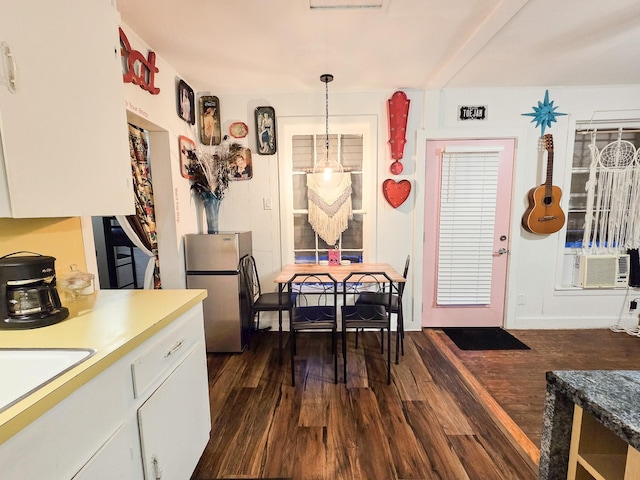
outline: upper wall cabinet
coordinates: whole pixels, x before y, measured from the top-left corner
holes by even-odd
[[[133,192],[123,91],[118,28],[119,16],[111,0],[65,0],[61,2],[46,0],[27,0],[19,2],[0,2],[0,211],[0,217],[57,217],[93,215],[134,214]]]

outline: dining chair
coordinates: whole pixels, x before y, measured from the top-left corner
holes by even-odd
[[[295,298],[290,313],[290,331],[291,371],[292,385],[295,386],[295,369],[294,360],[296,353],[296,333],[300,331],[323,330],[330,330],[332,339],[332,353],[334,357],[334,383],[337,383],[338,374],[337,331],[337,298],[338,284],[334,277],[327,273],[297,273],[291,277],[287,283],[287,294]]]
[[[392,283],[391,279],[385,272],[353,272],[344,278],[342,287],[343,293],[343,303],[341,307],[342,319],[342,345],[344,372],[344,382],[347,383],[347,329],[356,328],[356,336],[360,329],[370,328],[381,329],[381,351],[384,352],[384,331],[387,330],[387,384],[391,384],[391,323]],[[357,303],[357,299],[365,292],[375,294],[378,303]]]
[[[399,362],[399,349],[404,357],[404,324],[402,300],[403,292],[405,287],[405,283],[393,284],[393,288],[398,293],[393,293],[391,299],[391,313],[397,315],[397,329],[398,341],[396,343],[396,356],[395,360],[397,365]],[[359,296],[356,300],[356,304],[369,304],[386,305],[386,294],[382,292],[361,292]],[[406,280],[408,273],[410,262],[410,254],[406,259],[403,274],[404,279]]]
[[[281,364],[282,358],[282,313],[285,311],[289,312],[295,300],[295,292],[290,295],[279,288],[278,292],[262,292],[255,259],[252,255],[246,255],[241,261],[241,268],[244,273],[247,287],[249,291],[250,307],[249,313],[250,319],[251,331],[259,331],[260,312],[278,312],[279,342],[279,361]]]

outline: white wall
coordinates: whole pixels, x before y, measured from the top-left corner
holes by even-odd
[[[273,280],[281,266],[279,163],[280,148],[273,156],[257,155],[254,114],[256,106],[273,106],[277,118],[306,116],[325,117],[324,85],[319,78],[317,93],[274,95],[259,91],[259,78],[256,79],[256,91],[245,95],[219,96],[220,102],[222,133],[226,134],[231,123],[241,120],[249,126],[249,136],[238,140],[252,149],[253,175],[252,180],[232,182],[220,207],[220,231],[252,231],[254,251],[264,290],[276,289]],[[155,83],[162,91],[156,96],[132,84],[124,84],[125,106],[139,125],[152,131],[151,158],[157,216],[162,281],[164,288],[185,288],[182,238],[183,234],[206,231],[199,202],[189,193],[190,182],[181,177],[179,169],[178,136],[184,134],[198,143],[197,126],[188,126],[176,113],[175,85],[179,74],[158,55],[155,63],[160,70],[155,77]],[[391,160],[388,144],[387,100],[395,91],[340,93],[338,78],[329,87],[330,132],[331,118],[368,115],[377,116],[377,149],[373,157],[365,160],[376,166],[378,191],[373,211],[378,227],[375,251],[370,252],[371,260],[389,262],[398,269],[402,269],[407,254],[414,254],[414,214],[420,209],[413,194],[398,209],[393,209],[381,194],[381,183],[388,178],[413,180],[416,172],[415,153],[416,131],[422,128],[423,92],[405,90],[411,101],[407,140],[403,162],[404,170],[400,176],[392,176],[389,171]],[[133,48],[147,54],[148,45],[124,24],[123,29]],[[411,312],[413,273],[411,271],[405,299],[406,312]],[[406,313],[406,329],[420,329],[420,319]],[[265,210],[262,203],[265,198],[271,199],[273,209]],[[196,96],[216,93],[213,83],[210,92],[196,92]]]
[[[421,329],[422,241],[424,228],[423,219],[425,144],[427,139],[456,138],[494,138],[511,137],[516,139],[516,159],[511,226],[511,237],[505,327],[510,328],[573,328],[606,327],[614,323],[637,324],[637,319],[627,312],[629,296],[640,296],[639,292],[615,291],[587,291],[559,288],[562,275],[564,232],[543,237],[526,233],[520,227],[521,216],[527,206],[526,192],[544,181],[544,165],[539,164],[537,146],[540,131],[522,114],[530,111],[544,95],[545,87],[510,89],[447,89],[440,91],[406,91],[411,101],[402,175],[391,176],[386,102],[394,91],[347,93],[340,91],[340,78],[329,84],[329,114],[333,118],[355,115],[375,115],[378,119],[378,151],[368,161],[377,166],[377,197],[374,210],[378,227],[372,260],[389,262],[399,269],[410,252],[412,259],[405,299],[406,329]],[[219,96],[223,135],[233,121],[244,121],[249,127],[249,136],[240,141],[251,148],[253,155],[253,180],[232,182],[220,209],[220,229],[224,231],[252,230],[254,251],[265,291],[276,287],[271,283],[282,263],[280,251],[279,178],[280,150],[273,156],[258,155],[255,143],[254,109],[258,106],[273,106],[278,118],[302,116],[325,116],[324,85],[319,79],[317,93],[270,94],[260,90],[259,72],[256,72],[256,90],[245,95]],[[202,212],[189,190],[190,184],[179,173],[178,135],[186,135],[198,141],[196,126],[189,126],[176,115],[175,88],[178,74],[158,56],[156,82],[162,93],[153,96],[135,85],[124,85],[127,108],[150,124],[150,128],[159,131],[163,152],[151,151],[158,218],[161,267],[164,288],[184,288],[184,271],[182,239],[183,234],[203,231]],[[640,102],[640,86],[589,88],[550,88],[550,97],[561,112],[567,113],[549,130],[554,136],[555,167],[553,182],[564,190],[563,207],[566,211],[570,182],[570,160],[575,122],[582,120],[640,116]],[[381,184],[387,178],[412,180],[411,198],[394,210],[382,196]],[[456,116],[458,105],[488,105],[488,121],[459,123]],[[133,48],[146,53],[148,46],[134,32],[123,26]],[[196,92],[196,95],[216,94],[213,78],[210,92]],[[263,209],[264,198],[271,199],[272,210]],[[524,295],[524,305],[517,305],[517,295]]]
[[[516,163],[512,206],[510,255],[505,326],[509,328],[593,328],[606,327],[619,322],[626,325],[637,325],[637,318],[628,312],[629,301],[639,293],[622,290],[581,290],[561,287],[562,269],[564,258],[564,231],[545,236],[527,233],[520,226],[521,217],[527,205],[526,195],[529,189],[544,182],[546,164],[540,165],[537,145],[540,131],[529,117],[520,114],[531,112],[544,97],[545,87],[509,89],[451,89],[427,92],[425,106],[425,130],[419,133],[418,163],[425,164],[424,143],[426,139],[455,138],[512,137],[516,139]],[[640,86],[622,87],[574,88],[549,88],[549,94],[560,112],[569,114],[557,118],[557,122],[544,132],[554,134],[554,171],[553,182],[563,190],[562,208],[567,209],[575,124],[579,121],[640,117]],[[488,105],[488,119],[484,121],[457,121],[457,110],[460,105]],[[517,295],[524,295],[524,305],[517,305]],[[421,302],[421,293],[416,291],[416,301]],[[421,230],[416,229],[416,238],[421,237]]]

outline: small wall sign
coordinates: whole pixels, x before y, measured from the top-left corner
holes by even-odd
[[[459,106],[458,115],[458,119],[462,121],[471,120],[486,120],[487,118],[488,107],[485,104],[480,106]]]

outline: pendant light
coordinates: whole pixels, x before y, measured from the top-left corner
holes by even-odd
[[[324,159],[315,163],[314,168],[314,173],[322,173],[324,181],[330,181],[333,173],[336,172],[342,173],[343,171],[342,165],[336,160],[335,156],[331,158],[329,150],[330,150],[329,131],[329,118],[328,107],[329,103],[328,90],[328,83],[334,80],[333,74],[321,74],[320,79],[325,85],[325,146]]]

